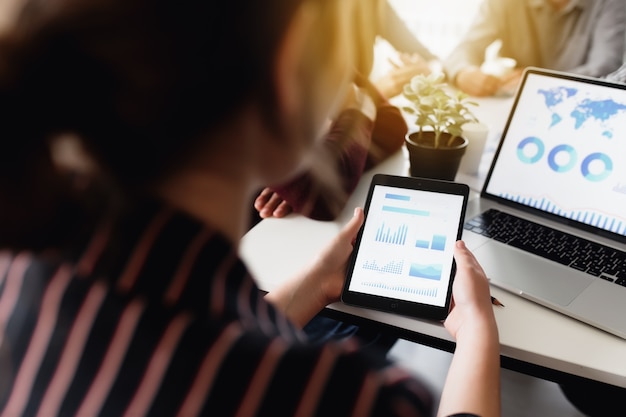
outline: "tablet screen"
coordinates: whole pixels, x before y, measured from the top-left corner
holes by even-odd
[[[355,255],[348,272],[346,292],[374,296],[360,300],[357,295],[351,300],[357,304],[393,310],[397,309],[398,304],[384,302],[383,300],[406,301],[410,304],[434,306],[444,309],[448,307],[452,279],[454,275],[454,245],[461,235],[467,196],[464,185],[452,184],[403,178],[401,184],[392,184],[379,178],[372,183],[366,206],[366,219],[355,245]],[[415,315],[423,315],[418,311]]]

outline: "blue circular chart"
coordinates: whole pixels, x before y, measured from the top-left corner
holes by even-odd
[[[613,165],[612,161],[609,156],[603,153],[592,153],[586,157],[583,161],[581,165],[581,171],[583,175],[587,180],[597,182],[601,181],[605,179],[612,173],[613,169]],[[590,165],[595,161],[601,161],[604,165],[604,171],[597,173],[592,173],[590,170]]]
[[[543,143],[539,138],[535,137],[527,137],[520,142],[517,148],[517,155],[520,160],[525,163],[530,164],[535,163],[540,160],[543,155],[545,151],[545,147]],[[535,155],[527,156],[524,152],[525,147],[532,144],[535,145],[537,148]]]
[[[572,146],[566,144],[562,144],[554,147],[550,152],[548,156],[548,163],[551,169],[559,173],[566,172],[572,169],[576,162],[577,158],[577,154],[575,150]],[[569,157],[568,162],[564,164],[560,164],[557,161],[557,155],[562,153],[566,153]]]

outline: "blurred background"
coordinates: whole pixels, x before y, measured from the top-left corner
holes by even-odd
[[[478,10],[481,0],[387,0],[397,12],[409,30],[414,33],[417,39],[439,58],[445,58],[459,41],[468,28]],[[375,47],[375,60],[371,78],[376,79],[390,69],[388,59],[394,55],[395,51],[385,39],[378,38]]]
[[[417,38],[430,48],[433,53],[442,58],[446,56],[460,39],[473,19],[481,0],[440,0],[436,1],[426,0],[388,0],[397,11],[400,16],[406,23],[408,28],[416,34]]]
[[[0,0],[0,32],[6,29],[11,22],[18,4],[19,0]]]

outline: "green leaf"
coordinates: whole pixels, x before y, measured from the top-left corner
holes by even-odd
[[[462,136],[462,125],[470,121],[478,121],[467,106],[479,106],[476,102],[467,100],[470,96],[463,92],[453,89],[445,83],[443,74],[432,74],[428,75],[416,75],[409,82],[403,86],[403,95],[411,104],[401,108],[405,113],[415,116],[415,124],[421,133],[424,130],[431,130],[435,132],[435,146],[438,147],[442,132],[447,132],[453,136]]]

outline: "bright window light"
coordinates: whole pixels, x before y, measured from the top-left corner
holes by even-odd
[[[397,10],[399,15],[405,22],[410,30],[415,33],[418,39],[434,53],[444,59],[461,38],[474,18],[481,0],[388,0],[393,7]]]

